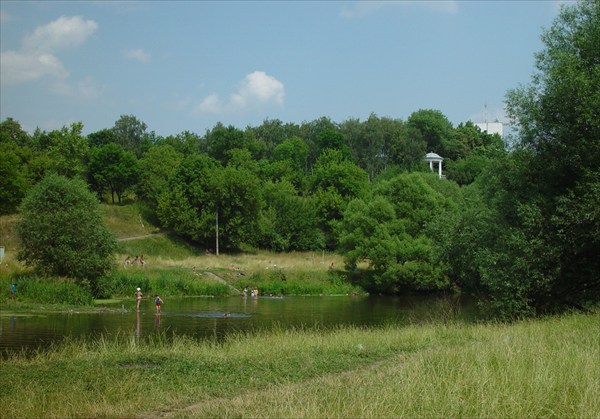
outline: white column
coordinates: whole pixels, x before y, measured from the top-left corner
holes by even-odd
[[[439,164],[439,176],[441,179],[442,175],[442,162],[440,159]]]

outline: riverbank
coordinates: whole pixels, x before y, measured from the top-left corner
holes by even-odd
[[[110,340],[102,338],[86,343],[72,342],[29,358],[17,356],[1,361],[0,404],[6,418],[63,417],[484,417],[597,417],[600,413],[600,349],[597,326],[600,322],[600,309],[590,314],[573,314],[508,324],[442,324],[374,329],[341,328],[335,331],[279,330],[253,335],[238,335],[220,343],[179,338],[170,343],[160,337],[140,344],[133,335]]]

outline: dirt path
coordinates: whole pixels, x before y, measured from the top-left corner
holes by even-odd
[[[119,238],[116,240],[120,242],[123,241],[127,241],[141,239],[156,236],[161,236],[165,234],[166,233],[162,233],[158,232],[160,233],[153,233],[139,236],[127,237],[123,238]]]
[[[211,272],[205,271],[203,273],[212,279],[227,286],[234,291],[239,294],[241,294],[241,291],[234,287],[222,278]]]
[[[201,415],[204,408],[209,411],[213,407],[230,400],[251,400],[263,393],[268,393],[270,386],[266,385],[260,388],[247,390],[239,394],[236,394],[230,397],[223,396],[214,398],[209,396],[201,401],[182,407],[174,408],[166,408],[159,411],[149,412],[142,417],[146,419],[181,418],[188,418],[205,417]],[[350,376],[359,370],[367,374],[371,371],[378,371],[384,366],[388,365],[396,359],[400,360],[405,359],[411,355],[405,354],[397,354],[390,357],[385,357],[368,365],[358,365],[345,370],[335,372],[331,372],[307,378],[303,380],[288,383],[282,386],[278,385],[279,390],[285,387],[293,389],[303,385],[305,383],[320,381],[334,380]]]

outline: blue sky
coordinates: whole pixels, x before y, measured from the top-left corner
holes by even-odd
[[[85,134],[112,127],[120,115],[134,115],[160,136],[175,135],[186,130],[202,135],[218,122],[242,128],[260,125],[266,118],[301,124],[325,116],[338,123],[351,118],[366,119],[372,112],[381,117],[406,119],[418,109],[438,109],[455,125],[465,121],[484,122],[484,112],[489,120],[507,121],[503,109],[506,90],[528,84],[534,69],[534,54],[543,48],[540,37],[543,28],[549,28],[563,1],[370,1],[366,2],[320,1],[211,2],[207,1],[161,2],[82,1],[44,2],[1,0],[0,120],[13,117],[30,133],[37,127],[49,131],[82,120]]]

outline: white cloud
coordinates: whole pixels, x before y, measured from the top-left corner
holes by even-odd
[[[340,15],[345,18],[361,18],[376,13],[384,8],[388,9],[392,7],[410,7],[412,6],[425,8],[435,12],[454,14],[458,11],[458,2],[455,0],[433,1],[414,0],[396,1],[386,1],[368,0],[366,1],[357,1],[349,5],[345,5],[340,12]]]
[[[18,51],[8,50],[0,54],[0,85],[15,85],[49,77],[53,83],[51,87],[55,92],[63,94],[67,93],[80,92],[82,97],[88,97],[93,96],[89,78],[69,88],[67,81],[69,72],[57,56],[57,52],[63,49],[76,47],[84,43],[98,28],[98,24],[90,19],[86,21],[79,17],[63,17],[37,28],[23,39],[22,48]]]
[[[220,113],[223,107],[219,98],[217,94],[211,94],[202,101],[195,109],[195,113]]]
[[[54,55],[47,53],[27,53],[11,51],[7,51],[0,54],[0,83],[3,85],[11,85],[18,84],[38,79],[45,76],[49,76],[58,79],[63,79],[67,78],[69,74],[61,62]]]
[[[284,86],[279,80],[261,71],[257,71],[248,74],[242,82],[238,91],[231,95],[231,102],[235,107],[244,108],[257,104],[267,104],[272,103],[278,105],[283,105],[285,95]]]
[[[98,24],[92,20],[83,20],[80,16],[70,17],[63,16],[46,25],[41,26],[35,29],[34,32],[26,36],[23,41],[23,51],[34,51],[53,52],[62,49],[76,47],[84,43],[91,34],[98,28]]]
[[[151,58],[151,55],[142,49],[135,49],[131,50],[125,50],[123,51],[123,55],[128,59],[137,61],[141,63],[146,63],[150,62]]]
[[[51,90],[58,94],[65,96],[90,100],[91,99],[96,99],[99,95],[99,90],[95,81],[92,77],[88,77],[76,83],[67,83],[64,81],[57,81],[51,86]]]
[[[194,113],[216,113],[240,111],[272,105],[283,106],[285,97],[285,89],[283,83],[262,71],[255,71],[245,76],[245,77],[239,84],[238,90],[231,94],[228,103],[223,103],[218,95],[214,93],[208,96],[198,105],[194,109]]]

